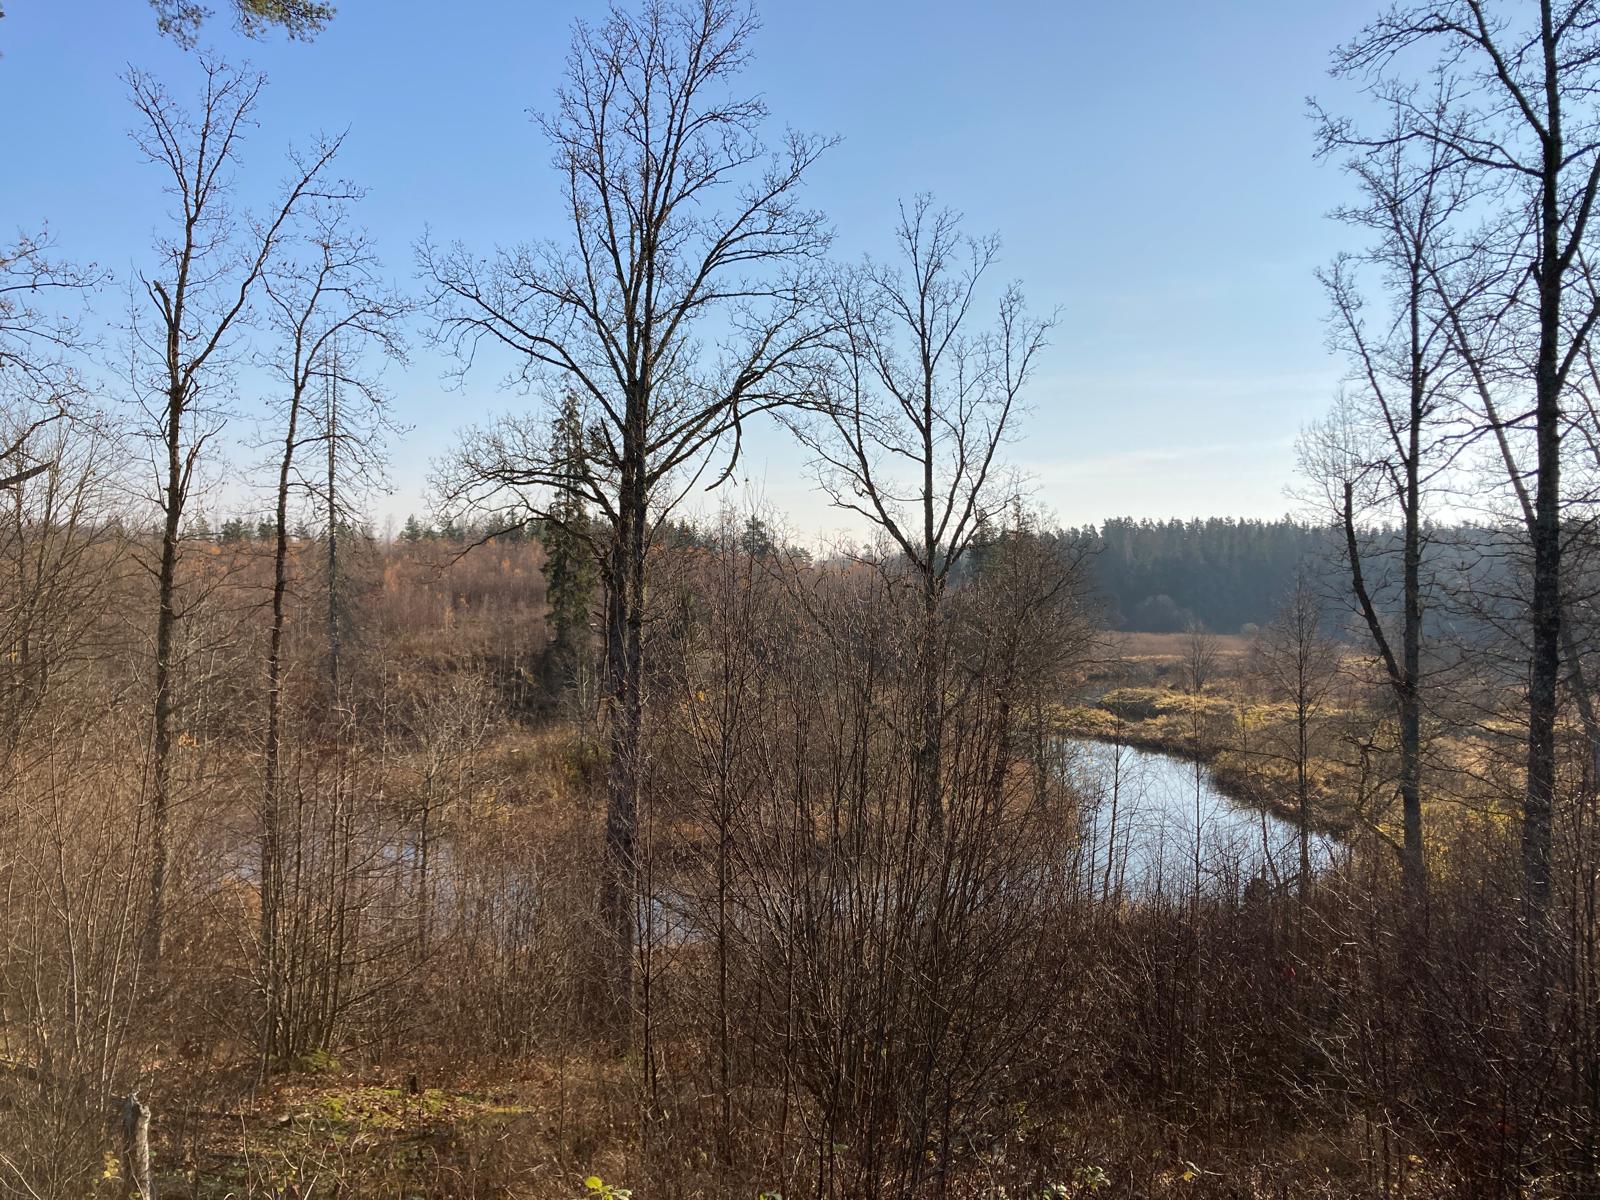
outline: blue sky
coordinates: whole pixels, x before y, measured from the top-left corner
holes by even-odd
[[[767,0],[749,84],[766,96],[776,123],[843,137],[814,173],[808,195],[835,223],[841,257],[885,246],[897,199],[927,190],[1003,240],[1002,273],[1022,280],[1033,306],[1062,313],[1011,459],[1036,481],[1036,498],[1066,524],[1110,516],[1277,515],[1287,510],[1296,431],[1327,408],[1341,370],[1323,346],[1324,302],[1312,273],[1352,236],[1325,218],[1346,188],[1334,167],[1313,163],[1307,94],[1348,106],[1357,99],[1326,75],[1327,52],[1377,11],[1377,0],[1153,0],[1138,6],[1089,1]],[[232,61],[248,60],[270,76],[244,188],[268,193],[280,179],[283,147],[316,131],[350,129],[343,172],[370,189],[363,216],[397,279],[410,277],[413,244],[424,229],[477,246],[561,234],[555,178],[527,111],[548,106],[575,16],[601,16],[600,0],[340,0],[338,20],[315,43],[249,42],[215,21],[205,41]],[[141,260],[163,208],[159,180],[126,139],[132,116],[119,75],[130,62],[158,73],[182,96],[196,75],[190,56],[159,37],[143,0],[10,0],[0,30],[0,105],[4,170],[0,225],[31,229],[47,218],[64,250],[125,275]],[[393,495],[374,504],[380,514],[420,511],[427,464],[462,425],[520,403],[486,370],[459,393],[445,390],[440,359],[419,349],[407,371],[388,374],[399,419],[414,428],[394,446]],[[844,527],[809,488],[798,452],[773,430],[755,439],[738,484],[788,512],[798,533]],[[97,304],[113,320],[121,303],[115,290]]]

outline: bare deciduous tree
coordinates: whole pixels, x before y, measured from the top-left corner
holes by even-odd
[[[1332,341],[1348,358],[1351,375],[1339,415],[1302,439],[1301,466],[1321,487],[1320,506],[1340,529],[1353,594],[1395,703],[1399,722],[1399,783],[1403,828],[1402,872],[1413,915],[1426,890],[1422,819],[1422,752],[1424,561],[1428,548],[1426,497],[1464,444],[1452,428],[1458,365],[1447,302],[1440,293],[1440,277],[1452,273],[1461,255],[1452,227],[1467,200],[1462,169],[1437,142],[1411,143],[1402,113],[1390,141],[1356,154],[1345,168],[1360,183],[1362,199],[1338,211],[1339,219],[1373,237],[1372,244],[1358,254],[1341,256],[1320,276],[1332,303]],[[1381,554],[1365,539],[1366,525],[1396,519],[1400,530],[1399,635],[1397,647],[1383,610]],[[1335,122],[1323,121],[1329,149],[1341,143]],[[1374,310],[1367,288],[1390,299]]]
[[[62,311],[46,302],[48,297],[78,300],[101,284],[106,276],[93,266],[81,267],[58,257],[47,231],[36,235],[22,234],[10,247],[0,247],[0,400],[14,417],[26,412],[27,418],[13,421],[0,443],[0,489],[9,488],[49,470],[49,462],[30,452],[30,441],[46,427],[69,415],[81,397],[81,384],[72,359],[84,348],[83,330],[76,311]]]
[[[486,342],[510,351],[516,382],[549,381],[579,397],[587,449],[577,477],[540,431],[514,421],[471,438],[445,480],[445,495],[458,503],[517,491],[541,517],[555,494],[574,494],[594,508],[602,534],[600,565],[607,596],[605,647],[610,749],[603,907],[614,944],[612,994],[619,1003],[630,995],[635,927],[634,851],[644,713],[645,573],[655,524],[721,453],[713,484],[733,469],[745,420],[807,391],[822,332],[815,315],[815,264],[829,240],[822,218],[799,203],[801,181],[829,142],[793,133],[771,154],[761,140],[766,104],[730,90],[749,57],[756,16],[734,0],[649,0],[637,15],[616,8],[599,26],[578,23],[556,109],[538,122],[554,149],[572,227],[570,242],[503,249],[487,262],[463,248],[419,247],[422,270],[432,281],[439,337],[468,363]]]
[[[267,653],[267,709],[263,764],[260,921],[266,1010],[262,1051],[269,1061],[278,1051],[278,930],[281,884],[281,744],[283,733],[284,639],[290,586],[290,504],[296,490],[316,492],[297,456],[306,446],[322,444],[328,466],[329,553],[334,555],[334,527],[341,518],[331,480],[341,450],[368,459],[371,445],[353,434],[362,424],[351,419],[336,427],[329,411],[314,412],[315,401],[343,384],[365,399],[368,408],[380,411],[384,399],[373,378],[360,372],[364,349],[371,347],[396,358],[403,353],[396,324],[407,307],[382,283],[378,260],[367,236],[351,230],[347,206],[334,200],[308,216],[307,227],[286,244],[282,262],[270,268],[262,280],[270,323],[281,345],[271,363],[283,389],[273,402],[282,437],[276,463],[273,521],[271,625]],[[337,704],[337,618],[333,560],[329,564],[331,703]]]
[[[7,583],[0,601],[0,685],[4,716],[0,729],[0,765],[21,748],[32,717],[67,677],[79,673],[98,651],[93,634],[120,582],[123,534],[109,517],[116,511],[118,471],[124,464],[107,423],[92,421],[84,414],[37,429],[35,415],[0,412],[0,439],[24,440],[42,469],[6,488],[0,527],[0,573]]]
[[[159,964],[164,927],[177,667],[177,630],[183,614],[178,588],[185,512],[205,450],[221,430],[237,347],[234,336],[250,316],[253,301],[297,210],[318,197],[334,198],[345,189],[323,186],[338,140],[320,142],[307,157],[295,157],[287,186],[264,215],[254,218],[234,209],[234,192],[243,144],[265,77],[239,72],[215,60],[202,60],[203,89],[197,110],[186,111],[158,80],[134,70],[127,79],[142,123],[133,136],[142,155],[165,175],[165,191],[173,200],[173,230],[159,236],[153,250],[160,267],[139,277],[143,303],[135,303],[132,326],[132,382],[149,441],[162,527],[154,572],[157,582],[152,739],[148,765],[152,862],[144,959],[151,968]]]
[[[60,295],[79,296],[105,279],[95,267],[81,267],[55,256],[52,236],[47,231],[34,235],[22,234],[10,247],[0,247],[0,381],[22,376],[38,381],[57,381],[62,369],[61,355],[78,347],[82,330],[73,313],[58,312],[44,302],[45,297]]]
[[[1220,654],[1216,637],[1202,621],[1193,618],[1185,624],[1179,666],[1182,674],[1184,687],[1194,695],[1201,695],[1217,675],[1220,665]]]
[[[1313,758],[1312,733],[1337,682],[1341,653],[1338,643],[1325,633],[1322,602],[1302,571],[1275,618],[1261,632],[1252,647],[1253,665],[1265,682],[1269,696],[1291,706],[1293,719],[1287,757],[1294,770],[1300,864],[1299,891],[1302,901],[1308,897],[1313,881],[1311,854],[1311,794],[1310,775]]]
[[[814,453],[819,482],[835,504],[878,527],[909,566],[916,582],[922,618],[918,652],[923,682],[915,789],[926,820],[936,827],[941,820],[940,773],[942,639],[938,614],[952,575],[982,529],[1003,512],[1011,497],[1003,486],[998,457],[1052,322],[1028,317],[1018,284],[1004,289],[993,326],[979,330],[970,322],[983,280],[999,254],[998,237],[971,238],[961,233],[959,215],[923,195],[900,208],[896,261],[866,263],[842,274],[833,292],[837,315],[836,369],[818,421],[793,423],[804,444]]]
[[[1530,596],[1526,613],[1529,627],[1528,740],[1522,847],[1524,910],[1536,942],[1541,938],[1551,891],[1551,830],[1556,781],[1556,728],[1562,653],[1561,628],[1563,396],[1570,374],[1600,314],[1600,297],[1581,287],[1580,255],[1589,238],[1600,177],[1600,115],[1600,4],[1593,0],[1542,0],[1523,14],[1485,0],[1441,0],[1396,5],[1338,52],[1335,72],[1367,80],[1396,116],[1399,126],[1376,137],[1361,135],[1350,122],[1336,122],[1326,133],[1333,144],[1365,149],[1401,141],[1437,146],[1443,161],[1478,177],[1499,203],[1489,220],[1496,235],[1481,248],[1504,256],[1511,295],[1499,306],[1491,343],[1510,352],[1496,363],[1499,380],[1528,402],[1517,423],[1528,427],[1533,444]],[[1420,92],[1404,72],[1415,53],[1434,51],[1439,90]]]

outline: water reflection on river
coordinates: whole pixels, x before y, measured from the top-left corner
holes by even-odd
[[[1198,873],[1202,890],[1239,891],[1251,886],[1283,886],[1299,873],[1298,830],[1294,825],[1264,811],[1238,804],[1221,794],[1206,767],[1159,752],[1076,739],[1063,745],[1067,778],[1084,800],[1084,842],[1078,859],[1084,886],[1106,898],[1190,892]],[[1311,833],[1313,868],[1329,863],[1336,845],[1330,838]]]
[[[1074,897],[1113,902],[1192,896],[1197,876],[1203,893],[1247,895],[1253,890],[1292,887],[1300,870],[1297,826],[1267,812],[1236,803],[1219,791],[1208,768],[1162,753],[1084,740],[1058,742],[1057,770],[1079,799],[1080,836],[1051,867],[1052,887],[1062,870]],[[901,900],[893,879],[879,872],[864,881],[846,880],[851,895],[814,892],[826,875],[800,873],[787,882],[777,871],[763,877],[763,911],[758,919],[753,911],[756,893],[735,888],[729,920],[753,937],[764,922],[791,920],[790,903],[812,914],[833,908],[841,921],[875,920]],[[640,897],[638,936],[657,948],[697,944],[715,928],[715,896],[710,875],[701,874],[694,884],[657,877]],[[1330,863],[1338,844],[1313,831],[1310,851],[1314,870]],[[808,892],[801,903],[786,885]],[[1039,878],[1029,878],[1027,887],[1039,886]]]

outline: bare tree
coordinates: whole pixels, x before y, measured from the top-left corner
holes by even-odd
[[[1556,778],[1556,725],[1561,662],[1562,487],[1560,481],[1563,395],[1570,373],[1600,314],[1600,299],[1575,287],[1600,185],[1600,114],[1594,99],[1600,80],[1600,4],[1595,0],[1543,0],[1524,17],[1485,0],[1441,0],[1396,5],[1335,55],[1335,72],[1367,80],[1398,116],[1398,127],[1378,137],[1363,136],[1348,122],[1336,122],[1327,132],[1331,144],[1363,148],[1401,141],[1437,146],[1446,162],[1472,173],[1502,203],[1490,222],[1498,235],[1483,248],[1504,255],[1513,291],[1499,307],[1496,327],[1515,326],[1511,361],[1499,361],[1501,379],[1530,402],[1516,423],[1529,427],[1533,444],[1529,623],[1528,744],[1522,839],[1523,908],[1536,942],[1546,919],[1551,889],[1551,831]],[[1416,52],[1432,49],[1440,82],[1437,92],[1420,92],[1404,72]]]
[[[1185,688],[1196,696],[1201,695],[1217,675],[1220,665],[1219,649],[1216,637],[1201,620],[1192,619],[1185,624],[1181,646],[1179,666]]]
[[[81,395],[81,384],[72,360],[84,347],[83,329],[75,311],[63,312],[47,302],[50,297],[78,301],[104,281],[104,274],[93,266],[81,267],[58,257],[47,231],[36,235],[22,234],[10,247],[0,247],[0,399],[14,415],[27,411],[28,419],[14,423],[0,443],[0,489],[12,487],[49,470],[49,463],[30,453],[30,441],[47,426],[68,416]]]
[[[56,380],[62,368],[61,355],[77,348],[83,333],[73,313],[62,313],[45,302],[48,296],[80,297],[105,279],[95,267],[81,267],[58,257],[49,232],[21,235],[12,245],[0,248],[0,380],[21,376],[37,380]]]
[[[424,241],[418,256],[432,282],[439,337],[469,363],[485,341],[511,351],[516,382],[543,379],[575,392],[582,407],[587,449],[578,471],[525,423],[511,422],[469,439],[443,489],[456,502],[518,492],[536,515],[547,514],[553,495],[577,495],[595,510],[606,603],[605,649],[610,748],[603,906],[614,944],[612,993],[620,1003],[631,993],[640,738],[644,715],[646,567],[655,524],[722,451],[713,485],[731,472],[745,419],[806,392],[821,333],[814,311],[814,265],[829,241],[823,220],[798,202],[800,182],[829,142],[792,133],[776,154],[761,143],[766,104],[729,91],[749,57],[757,18],[735,0],[649,0],[637,15],[616,8],[599,26],[578,23],[555,110],[538,121],[553,146],[572,226],[570,243],[503,249],[487,262],[459,246],[443,252]]]
[[[22,746],[32,717],[69,676],[77,675],[104,649],[95,642],[108,605],[123,580],[123,536],[110,517],[116,510],[120,469],[125,465],[108,422],[92,422],[86,413],[37,429],[35,412],[10,413],[0,407],[0,439],[17,439],[43,469],[7,487],[0,519],[0,574],[7,583],[0,595],[0,688],[4,715],[0,727],[0,773]]]
[[[1302,900],[1308,895],[1313,881],[1310,846],[1310,775],[1313,725],[1322,715],[1328,697],[1336,685],[1341,656],[1339,644],[1325,633],[1322,601],[1302,571],[1278,613],[1260,633],[1252,648],[1253,663],[1272,697],[1290,705],[1293,711],[1292,740],[1286,756],[1294,770],[1300,864],[1299,890]]]
[[[1362,200],[1337,211],[1338,218],[1371,236],[1372,244],[1357,255],[1342,255],[1320,276],[1332,303],[1332,343],[1346,355],[1351,371],[1339,416],[1302,439],[1301,468],[1321,486],[1320,506],[1343,531],[1343,550],[1356,602],[1398,711],[1403,844],[1401,856],[1405,895],[1415,911],[1426,890],[1421,801],[1424,619],[1424,559],[1427,552],[1427,493],[1451,466],[1463,442],[1453,428],[1458,366],[1449,313],[1438,286],[1462,254],[1451,228],[1468,199],[1462,168],[1438,142],[1411,143],[1402,111],[1395,124],[1394,139],[1355,155],[1345,167],[1361,186]],[[1396,647],[1383,611],[1381,552],[1364,536],[1368,524],[1384,525],[1396,517],[1400,533],[1399,638]],[[1323,121],[1329,148],[1340,144],[1333,122]],[[1374,314],[1368,289],[1383,298]]]
[[[281,747],[283,731],[284,641],[290,585],[290,507],[295,490],[316,492],[297,456],[307,445],[323,444],[328,471],[326,495],[329,524],[330,701],[338,703],[335,527],[341,518],[332,479],[341,452],[369,459],[371,444],[355,435],[359,422],[335,425],[331,403],[319,425],[313,402],[345,384],[378,411],[385,400],[373,378],[359,372],[365,346],[397,358],[403,353],[396,326],[406,307],[381,281],[379,263],[367,236],[351,230],[347,206],[335,199],[308,216],[307,227],[284,247],[283,261],[269,269],[262,279],[271,326],[280,344],[271,362],[284,390],[274,401],[282,438],[276,464],[273,522],[271,623],[267,653],[267,709],[263,764],[260,925],[266,1011],[262,1051],[269,1061],[278,1051],[278,929],[281,886]]]
[[[998,456],[1053,321],[1029,318],[1018,284],[1003,290],[993,326],[977,331],[971,318],[982,282],[999,254],[998,237],[971,238],[961,233],[959,215],[922,195],[900,209],[896,262],[867,262],[842,274],[833,292],[839,329],[835,373],[818,421],[795,423],[800,437],[814,454],[819,481],[836,506],[863,517],[885,535],[915,577],[921,612],[919,749],[914,763],[919,801],[926,820],[935,827],[941,822],[940,776],[942,638],[939,611],[953,572],[987,523],[1000,515],[1012,497],[1003,485]]]
[[[132,378],[150,442],[161,521],[158,558],[153,570],[157,580],[156,647],[149,785],[152,861],[144,960],[151,968],[159,965],[164,929],[177,669],[177,630],[182,617],[179,572],[186,509],[205,450],[220,431],[237,348],[235,336],[251,314],[252,303],[297,211],[313,200],[343,193],[322,183],[339,141],[321,141],[307,157],[295,157],[287,186],[262,217],[249,217],[234,208],[235,173],[265,77],[236,71],[215,60],[201,60],[204,83],[198,110],[188,112],[152,77],[134,70],[127,79],[143,125],[133,135],[142,154],[166,175],[166,191],[173,201],[173,231],[159,236],[154,248],[159,270],[138,276],[145,303],[133,311]]]

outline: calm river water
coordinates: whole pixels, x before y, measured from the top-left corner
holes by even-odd
[[[1155,890],[1185,892],[1193,887],[1198,864],[1201,886],[1207,890],[1242,889],[1258,878],[1275,887],[1294,879],[1299,869],[1298,831],[1294,825],[1271,814],[1233,802],[1218,790],[1207,767],[1157,752],[1076,739],[1065,746],[1067,776],[1086,801],[1085,842],[1080,866],[1101,895],[1148,894]],[[1331,838],[1312,832],[1313,866],[1329,863],[1336,844]]]

